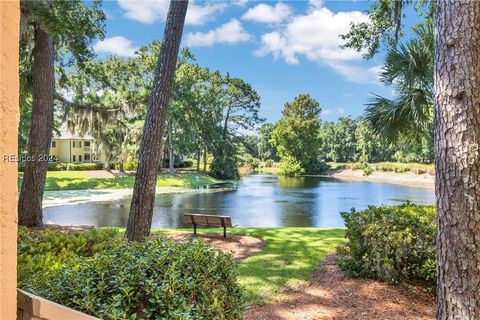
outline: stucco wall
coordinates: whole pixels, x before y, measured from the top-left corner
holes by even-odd
[[[17,141],[19,112],[18,107],[18,93],[19,87],[18,72],[19,18],[19,0],[0,0],[0,133],[0,241],[0,319],[16,319],[16,253],[17,231],[17,162],[8,160],[3,156],[17,155]]]

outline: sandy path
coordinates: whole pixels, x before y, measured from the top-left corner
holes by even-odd
[[[425,174],[402,173],[384,172],[374,172],[367,176],[363,176],[363,171],[359,170],[343,169],[345,170],[331,171],[326,173],[322,176],[330,177],[342,180],[351,181],[363,181],[387,183],[399,184],[402,185],[415,187],[434,188],[435,181],[435,177],[433,175]]]

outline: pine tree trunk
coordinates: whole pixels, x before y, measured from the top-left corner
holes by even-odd
[[[188,4],[188,0],[176,1],[171,1],[156,71],[154,83],[150,99],[139,152],[139,160],[129,217],[127,225],[126,236],[129,241],[139,241],[148,236],[150,231],[155,197],[157,170],[161,149],[162,137],[175,69]]]
[[[27,226],[41,226],[43,222],[42,202],[49,157],[50,146],[52,137],[54,93],[55,89],[54,70],[54,48],[52,39],[38,24],[35,29],[34,41],[32,73],[32,106],[31,125],[29,137],[29,148],[18,205],[19,220],[19,224]]]
[[[173,141],[173,137],[172,139],[173,131],[172,125],[171,121],[169,121],[168,126],[168,147],[169,167],[169,174],[170,176],[174,176],[175,175],[174,162]]]
[[[479,151],[480,133],[480,1],[438,1],[436,14],[435,85],[435,152],[437,221],[438,225],[437,246],[438,279],[437,284],[437,320],[472,320],[480,319],[480,159]]]

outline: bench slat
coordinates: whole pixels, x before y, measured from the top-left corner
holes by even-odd
[[[233,227],[231,217],[227,216],[206,215],[198,214],[185,214],[186,222],[193,224],[201,225],[205,226],[226,227]],[[222,222],[223,219],[223,224]]]

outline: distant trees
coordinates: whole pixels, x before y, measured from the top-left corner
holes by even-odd
[[[320,146],[320,142],[318,138],[320,127],[320,117],[321,109],[318,102],[313,99],[310,95],[299,95],[290,103],[286,103],[283,112],[283,116],[275,125],[272,135],[272,143],[277,149],[277,153],[280,158],[281,168],[292,167],[292,163],[297,167],[301,168],[307,173],[314,173],[318,169],[320,164],[318,159]]]
[[[156,188],[156,180],[162,142],[162,138],[172,86],[183,28],[188,5],[188,1],[171,1],[158,62],[146,117],[139,152],[139,161],[127,226],[126,235],[129,241],[140,241],[149,235],[151,225]]]
[[[275,128],[275,124],[269,123],[265,123],[259,128],[258,133],[258,140],[257,145],[259,156],[262,161],[267,161],[265,160],[271,159],[278,162],[279,159],[277,155],[277,151],[275,147],[271,142],[273,132]]]
[[[480,175],[480,161],[479,152],[480,128],[480,1],[438,1],[436,13],[436,43],[434,63],[435,77],[435,138],[436,202],[438,231],[437,240],[437,261],[438,267],[437,290],[437,320],[467,320],[480,319],[480,191],[479,187]]]

